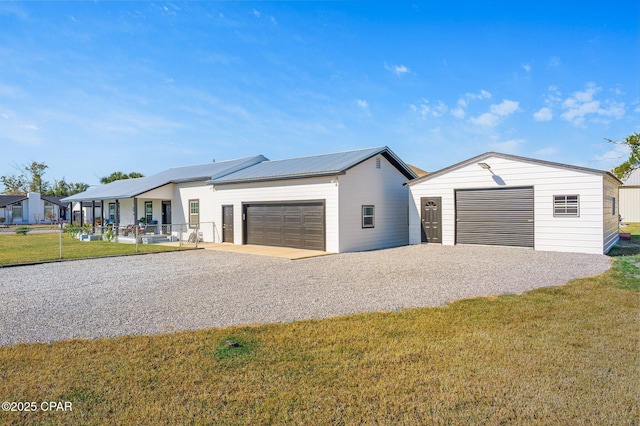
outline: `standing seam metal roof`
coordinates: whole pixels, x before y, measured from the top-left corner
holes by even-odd
[[[222,176],[267,160],[263,155],[256,156],[199,165],[174,168],[169,169],[148,177],[120,180],[109,183],[63,199],[62,202],[69,202],[111,199],[131,198],[170,183],[179,183],[197,181],[204,181]]]
[[[394,154],[387,146],[357,150],[279,160],[266,161],[211,181],[212,184],[223,184],[275,180],[322,176],[344,173],[348,169],[378,154],[382,154],[409,179],[416,177],[415,173]]]

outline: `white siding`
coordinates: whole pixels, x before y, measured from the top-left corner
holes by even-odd
[[[204,181],[176,185],[172,202],[172,222],[175,226],[173,228],[175,232],[178,229],[182,230],[181,238],[187,238],[190,232],[188,229],[189,215],[188,211],[189,207],[189,200],[199,200],[199,221],[200,219],[199,231],[204,242],[219,242],[216,238],[216,223],[214,195],[211,185],[207,185]]]
[[[214,207],[212,213],[212,219],[214,223],[215,235],[215,242],[221,242],[222,220],[222,205],[234,205],[234,244],[243,244],[243,228],[242,203],[292,201],[325,200],[325,213],[326,251],[333,252],[339,252],[338,217],[338,184],[332,181],[336,177],[321,177],[305,179],[294,179],[278,181],[236,184],[216,185],[213,188]],[[213,187],[209,187],[210,192]]]
[[[619,188],[620,210],[620,214],[622,217],[623,222],[640,222],[640,187],[627,187],[623,186]]]
[[[455,242],[455,217],[454,190],[466,188],[492,188],[530,186],[534,186],[534,226],[536,250],[585,252],[590,253],[603,253],[603,179],[601,175],[586,173],[581,171],[495,157],[490,157],[480,161],[491,165],[491,170],[486,170],[474,163],[410,186],[411,199],[410,206],[410,244],[421,244],[420,221],[420,198],[427,196],[442,196],[442,222],[443,244],[452,246]],[[553,217],[553,195],[579,195],[580,213],[579,217]]]
[[[347,171],[345,175],[339,176],[339,180],[340,252],[344,252],[377,249],[404,245],[408,245],[408,219],[407,214],[408,188],[402,184],[408,180],[380,154],[380,168],[376,167],[376,157],[371,158]],[[362,228],[362,205],[373,205],[375,209],[375,226],[371,228]]]

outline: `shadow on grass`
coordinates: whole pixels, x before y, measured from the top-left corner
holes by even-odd
[[[632,235],[630,240],[621,240],[609,251],[608,255],[613,257],[624,256],[631,256],[640,254],[640,235]]]

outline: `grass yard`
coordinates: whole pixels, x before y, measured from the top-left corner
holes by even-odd
[[[631,240],[623,241],[621,239],[617,246],[613,247],[609,252],[608,255],[613,256],[624,256],[631,255],[640,254],[640,223],[625,223],[626,226],[622,226],[619,228],[621,233],[631,233]]]
[[[37,412],[0,412],[0,424],[154,424],[434,424],[638,424],[640,385],[640,256],[618,257],[612,269],[600,276],[577,280],[565,286],[535,290],[523,295],[506,295],[460,301],[441,308],[428,308],[259,326],[204,330],[152,336],[135,336],[87,341],[81,340],[0,347],[0,399],[4,401],[36,402]],[[72,402],[72,412],[43,412],[41,401]],[[224,344],[229,341],[240,343],[237,347]]]
[[[56,233],[29,233],[25,235],[6,234],[0,235],[0,265],[32,263],[59,259],[60,253],[59,241],[60,235]],[[64,233],[63,238],[63,259],[71,259],[133,254],[135,253],[135,244],[126,244],[102,241],[83,242]],[[184,249],[184,247],[173,247],[157,245],[138,244],[139,253],[161,252]]]

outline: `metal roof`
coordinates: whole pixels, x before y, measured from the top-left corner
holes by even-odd
[[[624,186],[640,186],[640,169],[635,169],[635,170],[631,172],[627,178],[623,179]]]
[[[406,184],[410,186],[417,183],[425,181],[452,171],[483,160],[492,157],[496,157],[510,160],[537,164],[559,168],[570,169],[592,174],[606,175],[611,177],[617,181],[620,185],[622,183],[617,177],[610,172],[601,170],[559,163],[506,154],[495,152],[488,152],[472,158],[458,163],[413,180]]]
[[[223,184],[277,180],[324,176],[342,174],[347,170],[376,155],[381,154],[409,179],[416,178],[415,173],[387,147],[385,146],[358,150],[286,159],[262,162],[253,166],[210,181],[213,185]]]
[[[192,166],[172,168],[147,177],[120,180],[96,187],[91,188],[84,192],[61,199],[64,202],[70,202],[132,198],[170,183],[180,183],[198,181],[204,181],[217,178],[267,160],[263,155],[256,156]]]

